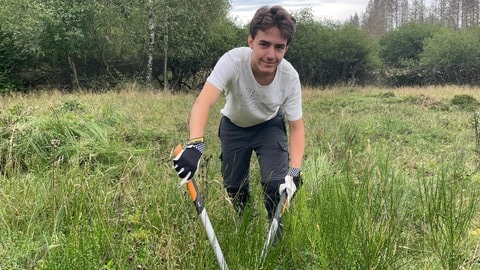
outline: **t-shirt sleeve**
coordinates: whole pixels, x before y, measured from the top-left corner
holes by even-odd
[[[291,86],[289,95],[287,95],[287,98],[283,106],[284,111],[287,119],[289,121],[294,121],[298,120],[302,118],[302,102],[301,85],[299,80],[295,80],[292,84]]]
[[[222,91],[226,89],[227,85],[233,76],[237,73],[235,70],[236,66],[232,64],[233,60],[231,54],[228,52],[223,55],[223,56],[219,58],[213,70],[207,79],[208,83],[209,82]]]

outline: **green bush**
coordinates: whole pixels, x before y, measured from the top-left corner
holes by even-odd
[[[376,55],[376,44],[371,36],[366,32],[351,24],[336,25],[330,22],[324,22],[315,20],[308,9],[297,15],[297,30],[286,57],[295,67],[304,85],[321,86],[331,85],[339,83],[362,84],[367,82],[371,74],[377,66],[378,62]]]
[[[422,23],[408,23],[385,34],[379,41],[379,55],[384,65],[381,74],[385,84],[395,86],[422,85],[426,83],[425,79],[426,75],[423,67],[419,65],[420,55],[423,52],[425,40],[433,36],[434,33],[440,30],[440,26]]]
[[[444,29],[438,32],[426,41],[424,50],[420,55],[420,62],[424,69],[429,71],[428,80],[434,83],[447,84],[445,83],[462,84],[476,84],[480,83],[480,64],[478,60],[480,57],[480,42],[478,42],[478,33],[476,30],[466,29],[460,30]]]
[[[21,87],[21,80],[19,77],[20,73],[19,67],[26,63],[26,59],[29,58],[23,50],[15,43],[13,33],[4,31],[0,27],[0,94],[6,93]]]
[[[478,101],[473,97],[469,95],[465,94],[460,94],[462,95],[454,95],[454,96],[451,101],[451,105],[455,105],[463,109],[472,110],[473,110],[479,106],[480,102]]]
[[[420,54],[423,50],[425,40],[429,38],[441,28],[436,25],[421,23],[407,23],[389,32],[380,38],[379,43],[379,55],[384,64],[391,67],[404,67],[406,63],[408,68],[408,61],[418,62],[420,58]]]

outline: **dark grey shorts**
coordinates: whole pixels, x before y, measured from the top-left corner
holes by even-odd
[[[226,117],[222,117],[219,128],[219,135],[221,143],[221,154],[222,172],[225,188],[248,191],[249,187],[249,176],[250,162],[253,151],[256,153],[261,171],[261,182],[265,189],[278,190],[278,185],[283,182],[288,170],[289,161],[288,144],[285,120],[281,111],[277,116],[270,120],[260,124],[251,127],[243,128],[235,125]]]

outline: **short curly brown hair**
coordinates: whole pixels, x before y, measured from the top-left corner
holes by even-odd
[[[292,41],[295,30],[295,26],[296,22],[295,18],[281,6],[274,6],[270,8],[267,6],[263,6],[257,10],[255,14],[250,23],[250,36],[254,39],[259,30],[264,31],[273,27],[277,27],[279,29],[282,36],[287,39],[287,45]]]

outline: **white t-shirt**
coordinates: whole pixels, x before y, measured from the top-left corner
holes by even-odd
[[[274,80],[268,86],[262,86],[255,80],[250,63],[252,51],[249,47],[242,47],[233,49],[224,54],[218,61],[208,79],[206,80],[222,91],[226,98],[226,102],[224,106],[221,110],[222,115],[226,116],[236,125],[242,127],[248,127],[265,122],[276,116],[280,107],[282,107],[286,117],[290,121],[299,120],[302,116],[301,86],[298,73],[288,61],[283,59],[278,66]]]

